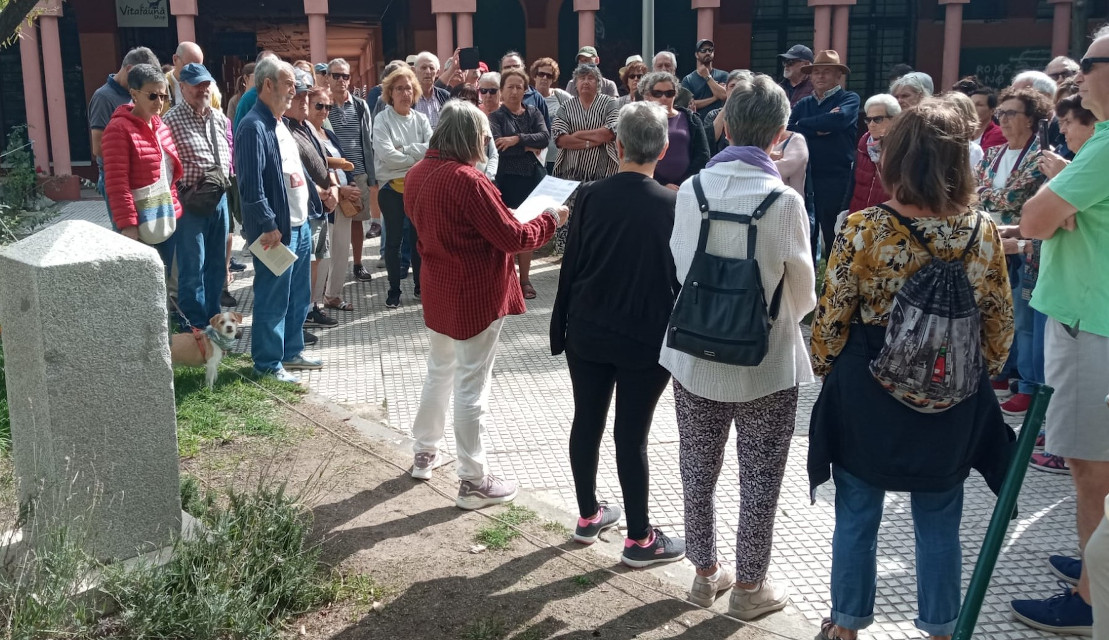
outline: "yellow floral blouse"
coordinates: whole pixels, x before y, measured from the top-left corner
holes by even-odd
[[[833,245],[812,329],[811,358],[814,372],[821,377],[828,374],[835,359],[847,342],[849,327],[858,310],[864,324],[882,326],[887,324],[894,297],[909,277],[930,260],[927,250],[915,241],[899,220],[880,208],[872,207],[850,215]],[[976,249],[966,255],[966,269],[982,314],[982,341],[983,355],[991,375],[999,374],[1007,358],[1014,333],[1012,297],[1000,235],[988,214],[972,211],[958,216],[917,218],[912,223],[930,241],[932,250],[942,259],[955,259],[963,251],[974,227],[976,215],[982,217]]]

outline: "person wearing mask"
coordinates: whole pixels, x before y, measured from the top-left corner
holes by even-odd
[[[568,216],[567,207],[549,208],[528,223],[520,223],[502,201],[496,187],[473,165],[482,160],[487,124],[485,115],[470,103],[457,100],[447,102],[440,114],[440,125],[425,145],[426,156],[408,170],[402,208],[410,212],[421,250],[426,257],[424,318],[430,343],[427,374],[412,429],[414,442],[413,478],[431,479],[434,469],[446,462],[443,447],[447,412],[453,389],[454,427],[460,484],[456,504],[461,509],[476,509],[513,500],[517,493],[516,483],[489,472],[483,441],[488,421],[488,407],[496,349],[506,316],[524,314],[525,308],[511,256],[543,246]],[[394,91],[393,114],[400,96],[411,95],[418,85],[405,90],[404,84],[415,81],[411,73],[401,69],[385,80],[385,99]],[[379,162],[391,162],[390,156],[378,154]],[[387,121],[388,115],[378,119],[378,128]],[[442,215],[448,211],[466,215]]]
[[[499,153],[498,166],[494,179],[506,206],[513,210],[521,205],[547,173],[537,157],[547,148],[550,136],[541,113],[534,106],[523,104],[523,97],[529,82],[527,75],[521,70],[513,68],[501,74],[500,82],[501,106],[488,116],[493,141]],[[517,255],[519,266],[519,282],[525,299],[534,299],[537,293],[530,280],[530,269],[533,252],[524,252]]]
[[[691,92],[693,99],[691,106],[692,110],[706,112],[722,107],[726,98],[726,86],[728,75],[725,71],[713,68],[715,46],[712,40],[702,39],[697,42],[695,49],[697,65],[696,70],[687,75],[681,80],[681,85]]]
[[[572,99],[572,95],[556,87],[559,76],[560,69],[556,61],[547,57],[536,60],[531,66],[531,76],[536,92],[543,97],[552,123],[562,106]],[[553,174],[554,163],[558,150],[552,135],[549,145],[544,155],[545,168],[548,174]]]
[[[847,194],[845,204],[847,213],[863,210],[890,199],[882,184],[880,168],[881,142],[902,110],[900,103],[892,94],[877,94],[866,101],[864,108],[867,131],[860,139],[857,149],[850,189]]]
[[[965,480],[973,466],[996,493],[1008,470],[1015,433],[1005,424],[987,377],[1002,370],[1013,335],[1012,299],[1001,241],[992,219],[974,206],[975,184],[969,164],[967,144],[974,130],[967,118],[944,100],[929,98],[899,115],[883,140],[881,167],[883,182],[891,196],[887,202],[849,215],[833,246],[812,330],[813,372],[825,380],[812,414],[809,435],[808,471],[812,500],[819,486],[832,478],[835,485],[835,513],[830,584],[832,608],[817,637],[824,640],[855,640],[873,621],[877,576],[877,546],[886,491],[909,492],[916,538],[917,617],[914,625],[932,640],[950,640],[959,614],[962,565],[960,531]],[[981,350],[983,366],[974,394],[938,413],[919,412],[892,395],[870,374],[870,363],[884,343],[895,297],[910,278],[933,259],[962,262],[981,314],[981,334],[968,347]],[[964,361],[971,353],[949,354]]]
[[[679,84],[675,76],[663,73],[650,73],[642,79],[642,93],[645,100],[661,105],[667,113],[669,125],[667,154],[658,161],[654,174],[655,179],[664,186],[676,192],[686,179],[703,169],[711,154],[703,123],[697,115],[688,109],[675,109],[674,104]]]
[[[255,373],[260,376],[272,376],[282,382],[298,382],[290,370],[323,368],[322,360],[305,355],[303,325],[310,307],[311,293],[310,269],[311,231],[307,222],[311,209],[322,206],[316,189],[309,186],[296,142],[281,117],[290,107],[299,90],[292,66],[274,57],[265,59],[255,65],[256,102],[237,127],[233,156],[243,202],[243,222],[248,246],[258,241],[265,251],[282,243],[298,257],[282,274],[273,273],[260,259],[256,259],[253,285],[254,303],[251,350]]]
[[[803,134],[809,147],[816,220],[821,230],[824,257],[828,256],[834,239],[836,220],[844,202],[844,196],[849,187],[851,168],[857,145],[856,131],[860,96],[843,88],[842,83],[850,68],[840,62],[839,54],[833,50],[824,50],[815,55],[813,63],[803,66],[800,72],[810,76],[815,92],[795,105],[791,113],[789,125],[790,130]]]
[[[584,46],[577,52],[577,62],[578,66],[587,65],[592,66],[599,70],[600,59],[594,46]],[[598,89],[598,93],[614,98],[618,98],[618,90],[615,82],[602,76]],[[576,74],[567,85],[566,89],[568,93],[575,97],[578,95]]]
[[[384,79],[382,98],[388,106],[375,121],[373,136],[375,171],[380,185],[379,197],[384,218],[385,258],[389,286],[385,303],[387,308],[395,309],[400,306],[401,257],[400,252],[402,235],[407,237],[412,250],[413,294],[416,299],[421,299],[421,263],[416,226],[411,224],[405,229],[405,221],[409,219],[405,208],[406,174],[426,153],[432,133],[432,129],[427,117],[413,107],[421,97],[422,89],[414,72],[408,68],[401,68]]]
[[[659,105],[639,102],[621,109],[616,142],[621,162],[618,174],[583,187],[571,228],[551,321],[551,354],[566,354],[573,389],[574,413],[569,449],[579,514],[573,540],[592,545],[603,530],[616,526],[621,516],[621,508],[597,500],[596,487],[599,453],[613,393],[616,397],[615,437],[617,467],[627,518],[627,532],[621,562],[639,568],[683,558],[684,543],[651,526],[648,509],[649,485],[647,446],[654,410],[671,376],[657,361],[679,286],[668,245],[673,228],[676,194],[652,180],[654,167],[667,148],[668,117]]]
[[[1109,408],[1106,401],[1106,382],[1109,378],[1109,294],[1099,276],[1109,272],[1109,228],[1104,224],[1109,217],[1109,182],[1104,178],[1109,152],[1109,30],[1103,27],[1096,32],[1075,76],[1083,106],[1098,120],[1093,136],[1084,142],[1074,160],[1025,203],[1020,221],[1021,236],[1042,240],[1042,260],[1031,306],[1049,317],[1045,331],[1045,383],[1056,390],[1047,412],[1045,449],[1066,458],[1075,487],[1078,548],[1086,553],[1086,560],[1075,563],[1075,558],[1049,558],[1053,574],[1065,576],[1068,584],[1054,596],[1045,599],[1015,600],[1010,605],[1015,618],[1038,630],[1103,637],[1106,619],[1100,617],[1106,606],[1104,587],[1104,555],[1097,545],[1091,550],[1091,537],[1104,517],[1106,497],[1109,493],[1109,436],[1104,427],[1109,421]]]
[[[813,381],[799,321],[815,307],[815,276],[810,251],[809,226],[802,196],[786,188],[758,222],[753,255],[748,253],[748,238],[755,228],[731,222],[709,224],[705,246],[712,254],[728,258],[755,258],[768,301],[781,286],[778,318],[771,325],[766,356],[756,366],[738,366],[696,357],[663,345],[659,363],[672,373],[677,420],[687,553],[697,572],[688,599],[700,607],[711,607],[719,593],[731,588],[728,614],[745,621],[786,607],[789,591],[780,579],[768,576],[774,532],[774,519],[795,424],[799,385]],[[716,156],[698,176],[710,211],[750,216],[771,192],[784,186],[769,153],[785,134],[790,110],[786,92],[769,76],[760,74],[741,79],[725,105],[724,118],[731,146]],[[714,503],[718,477],[734,421],[739,459],[740,500],[734,569],[721,562],[716,549],[717,532]],[[692,181],[685,181],[678,194],[670,246],[680,283],[685,281],[699,244],[703,215]]]
[[[801,67],[813,63],[814,55],[811,48],[798,44],[793,46],[786,52],[778,56],[783,66],[783,79],[780,83],[790,100],[791,108],[804,98],[812,94],[813,88],[809,76],[800,71]]]
[[[652,64],[651,71],[669,73],[677,77],[677,68],[676,55],[671,51],[662,51],[655,54],[652,60]],[[683,86],[678,86],[678,94],[675,100],[675,107],[681,108],[685,108],[696,111],[693,101],[693,95],[691,91]]]
[[[174,258],[176,224],[182,213],[176,185],[184,173],[169,127],[164,124],[159,114],[168,98],[165,76],[158,67],[147,64],[136,64],[128,71],[127,79],[132,102],[118,107],[104,130],[101,149],[104,163],[105,189],[114,228],[125,236],[154,248],[162,259],[168,282]]]
[[[934,84],[931,77],[924,73],[915,71],[906,74],[897,79],[891,84],[889,93],[896,98],[902,110],[913,108],[925,98],[934,95]]]

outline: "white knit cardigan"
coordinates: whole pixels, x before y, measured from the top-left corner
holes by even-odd
[[[770,331],[769,350],[764,360],[756,367],[733,366],[702,359],[662,346],[660,362],[685,389],[701,397],[722,402],[746,402],[814,380],[807,348],[800,327],[800,320],[816,306],[814,265],[812,261],[808,218],[802,197],[795,190],[787,189],[759,222],[755,257],[759,264],[768,306],[779,281],[785,279],[779,314]],[[700,172],[702,186],[712,210],[750,215],[772,189],[783,184],[780,179],[739,160],[715,165]],[[690,178],[683,183],[677,197],[675,222],[670,243],[679,281],[684,283],[697,246],[701,216]],[[712,221],[706,250],[711,254],[736,258],[746,257],[747,226],[732,222]]]

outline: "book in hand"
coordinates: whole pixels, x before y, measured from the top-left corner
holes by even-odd
[[[267,250],[262,247],[261,239],[259,236],[249,247],[252,254],[258,259],[273,273],[277,276],[282,275],[297,259],[297,254],[281,242],[278,242]]]
[[[550,176],[546,176],[536,187],[527,198],[514,212],[516,219],[523,224],[529,222],[539,216],[545,209],[563,206],[577,188],[580,182],[561,179]]]

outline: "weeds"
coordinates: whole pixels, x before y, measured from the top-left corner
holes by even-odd
[[[547,521],[541,526],[544,530],[550,533],[555,534],[561,537],[567,537],[571,535],[571,531],[567,526],[560,522],[554,521]]]
[[[512,528],[533,520],[537,517],[535,512],[525,507],[511,505],[505,510],[495,515],[501,522],[495,522],[478,530],[474,539],[491,550],[502,550],[507,548],[513,539],[519,536],[518,532]]]
[[[467,626],[462,633],[462,640],[501,640],[506,637],[508,631],[505,623],[501,618],[494,617],[476,621]]]
[[[580,587],[587,588],[592,586],[593,582],[591,578],[587,575],[580,575],[572,577],[574,584]]]

